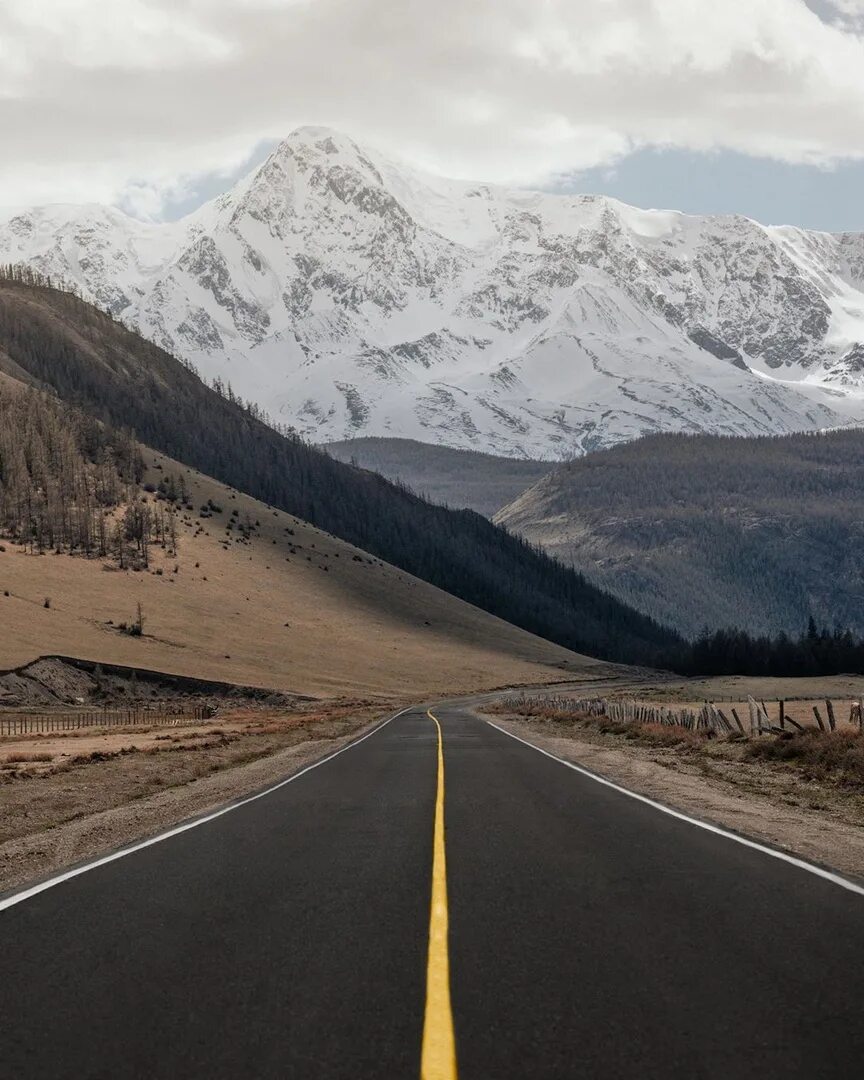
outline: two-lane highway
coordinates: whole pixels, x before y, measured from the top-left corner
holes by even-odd
[[[0,1075],[19,1078],[164,1077],[413,1078],[438,1080],[546,1077],[827,1078],[857,1076],[864,1058],[864,895],[656,808],[575,772],[451,704],[432,711],[411,710],[313,770],[229,812],[19,900],[0,903]],[[446,1044],[448,1018],[456,1046]]]

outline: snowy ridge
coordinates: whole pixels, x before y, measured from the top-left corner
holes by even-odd
[[[427,176],[387,160],[328,129],[299,128],[264,163],[225,194],[175,224],[144,224],[112,208],[91,205],[35,208],[0,222],[0,262],[22,261],[68,281],[169,349],[316,441],[371,435],[401,436],[514,456],[564,457],[661,429],[747,434],[817,429],[864,421],[864,234],[833,235],[760,225],[742,217],[695,217],[672,212],[638,210],[608,198],[514,191]]]

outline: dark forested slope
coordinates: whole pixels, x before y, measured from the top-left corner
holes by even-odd
[[[454,511],[434,506],[374,474],[337,461],[295,439],[282,436],[233,399],[204,385],[195,373],[162,350],[75,297],[42,284],[8,279],[0,280],[0,369],[23,371],[35,381],[115,428],[129,428],[141,441],[236,488],[290,512],[514,624],[576,650],[611,659],[645,663],[673,663],[680,642],[674,634],[630,610],[568,569],[470,511]]]
[[[434,502],[458,509],[472,509],[490,518],[549,472],[555,463],[521,459],[505,458],[479,452],[429,444],[410,439],[366,437],[323,445],[322,449],[338,460],[380,473],[385,478],[407,485],[410,489]]]
[[[864,430],[843,430],[826,433],[764,438],[670,435],[653,436],[568,463],[527,491],[495,519],[587,574],[588,578],[625,601],[692,636],[705,628],[740,627],[756,634],[801,633],[812,614],[818,624],[864,632]]]

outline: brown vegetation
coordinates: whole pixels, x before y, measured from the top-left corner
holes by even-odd
[[[113,730],[69,732],[4,739],[4,744],[17,747],[4,755],[6,767],[0,768],[0,787],[3,791],[4,813],[0,829],[0,842],[44,827],[53,827],[82,814],[92,814],[167,787],[181,786],[198,778],[268,756],[300,743],[338,738],[353,731],[379,715],[381,706],[359,701],[306,706],[291,712],[246,707],[233,710],[215,725],[185,729],[166,733],[164,728],[140,726],[134,732]]]
[[[578,734],[594,734],[648,747],[673,748],[685,756],[738,762],[745,769],[750,762],[767,762],[793,770],[805,782],[817,782],[864,796],[864,735],[850,727],[835,731],[806,730],[777,732],[749,737],[738,730],[718,736],[714,731],[640,721],[623,721],[562,706],[560,702],[548,702],[539,697],[522,701],[511,699],[486,707],[487,712],[554,725],[558,735],[562,730]]]
[[[54,755],[49,753],[43,752],[28,753],[26,752],[15,752],[6,755],[4,759],[4,764],[9,765],[21,763],[40,762],[50,762],[54,760]]]
[[[853,731],[818,732],[810,730],[781,737],[761,738],[748,743],[744,749],[744,759],[777,762],[793,766],[800,771],[804,780],[827,781],[839,786],[864,790],[864,737]]]

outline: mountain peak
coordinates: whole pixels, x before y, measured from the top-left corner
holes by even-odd
[[[169,229],[107,218],[90,226],[91,212],[71,212],[69,222],[0,222],[0,262],[25,262],[72,282],[168,348],[315,440],[370,434],[403,436],[519,456],[564,457],[654,431],[687,430],[748,434],[823,428],[862,418],[864,389],[860,344],[864,341],[864,240],[752,226],[743,219],[685,216],[669,211],[640,211],[604,197],[519,191],[427,176],[322,125],[292,130],[263,164],[232,190]]]
[[[311,159],[315,158],[328,159],[365,159],[367,155],[356,142],[339,130],[323,126],[306,125],[294,129],[279,143],[269,157],[277,159],[292,158]]]
[[[327,140],[331,140],[335,143],[346,143],[354,145],[354,141],[341,130],[329,126],[319,125],[300,125],[292,130],[281,142],[286,143],[316,143]]]

